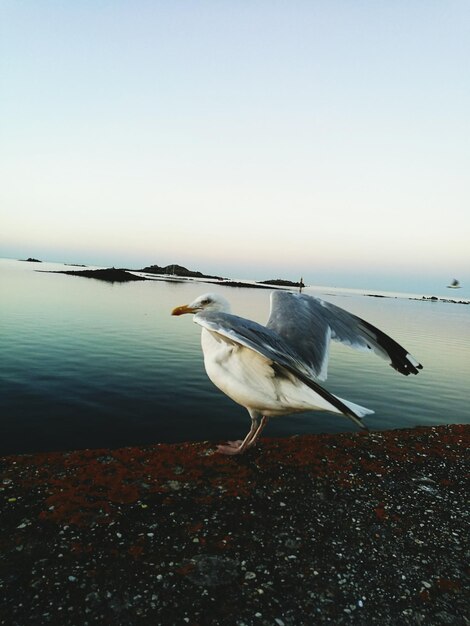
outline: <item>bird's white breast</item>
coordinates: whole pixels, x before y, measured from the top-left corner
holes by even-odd
[[[239,344],[232,342],[217,334],[203,328],[201,338],[205,367],[208,376],[213,383],[235,402],[268,416],[283,415],[289,413],[308,410],[314,408],[324,408],[325,401],[319,396],[293,376],[285,373],[281,376],[276,374],[272,362],[256,352]]]
[[[269,361],[254,351],[232,342],[208,330],[203,328],[201,338],[205,366],[208,376],[215,385],[235,401],[243,406],[255,408],[260,401],[264,403],[269,400],[273,384],[269,382],[273,377],[273,371]]]

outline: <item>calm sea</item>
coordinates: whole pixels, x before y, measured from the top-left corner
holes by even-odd
[[[248,413],[217,390],[205,375],[200,347],[200,330],[189,317],[171,317],[171,309],[207,291],[219,291],[232,302],[233,312],[265,324],[269,313],[269,291],[215,286],[193,282],[167,282],[157,281],[111,284],[97,280],[35,271],[72,269],[63,265],[0,260],[0,454],[133,445],[160,442],[219,440],[243,437],[249,426]],[[350,290],[310,288],[305,291],[327,299],[370,321],[395,338],[425,366],[418,376],[402,377],[383,360],[332,344],[327,388],[334,393],[376,411],[366,419],[371,429],[382,429],[469,422],[470,340],[470,305],[416,301],[405,297],[375,298]],[[355,430],[355,426],[343,417],[314,412],[272,420],[264,434],[272,436]]]

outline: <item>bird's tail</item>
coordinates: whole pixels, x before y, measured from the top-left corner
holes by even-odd
[[[362,406],[341,398],[337,396],[334,396],[339,400],[351,410],[354,415],[348,414],[347,417],[353,421],[358,426],[363,429],[367,429],[367,426],[362,422],[362,418],[366,416],[374,413],[374,411]]]

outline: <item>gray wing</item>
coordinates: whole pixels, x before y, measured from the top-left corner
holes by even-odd
[[[339,307],[315,297],[283,291],[276,291],[271,294],[271,311],[267,327],[280,335],[299,356],[307,367],[321,380],[326,379],[330,338],[359,350],[370,351],[387,360],[393,368],[404,375],[417,374],[422,365],[401,346],[390,337],[371,324]]]
[[[296,377],[346,415],[352,418],[357,424],[362,425],[356,414],[338,398],[319,385],[312,377],[311,369],[287,342],[273,330],[257,323],[228,313],[204,311],[193,316],[194,322],[229,341],[253,350],[273,363],[273,367],[277,374],[282,374],[282,368]]]

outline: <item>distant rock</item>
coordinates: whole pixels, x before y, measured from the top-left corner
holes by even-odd
[[[86,270],[76,270],[52,272],[50,273],[57,273],[92,278],[114,283],[115,282],[121,282],[119,283],[134,281],[139,281],[148,280],[144,277],[137,276],[123,269],[107,268],[108,269]]]
[[[435,296],[429,296],[431,297],[423,296],[422,295],[421,301],[440,302],[447,303],[460,304],[469,305],[470,301],[466,300],[458,300],[443,298],[439,298]],[[418,300],[418,298],[409,298],[413,300]]]
[[[172,264],[164,267],[161,267],[157,265],[152,265],[136,271],[154,274],[166,275],[182,277],[207,278],[217,280],[226,280],[222,277],[218,276],[206,275],[198,271],[190,270],[180,265],[176,264]]]
[[[304,288],[305,286],[306,285],[302,282],[304,281],[297,282],[281,279],[273,279],[271,280],[259,281],[259,284],[263,284],[280,286],[289,287],[300,288]]]
[[[42,261],[38,260],[39,259],[28,257],[30,258],[24,259],[19,259],[24,262],[42,263]]]
[[[270,286],[259,283],[252,283],[236,281],[228,280],[224,280],[218,284],[222,286],[235,287],[248,288],[267,289],[271,289]]]

